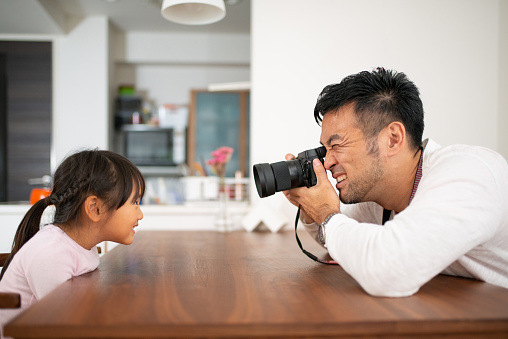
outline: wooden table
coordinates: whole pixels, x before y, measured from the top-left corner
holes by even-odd
[[[133,245],[117,247],[103,256],[98,270],[66,282],[6,326],[5,334],[20,338],[91,338],[286,337],[335,337],[348,338],[360,336],[400,338],[433,336],[451,338],[493,337],[508,338],[508,289],[473,280],[444,276],[435,277],[414,296],[405,298],[381,298],[368,296],[355,281],[339,267],[320,264],[309,259],[299,251],[292,231],[275,234],[236,232],[226,234],[210,232],[146,231],[137,233]],[[304,232],[300,232],[302,241],[309,250],[325,255],[324,251]]]

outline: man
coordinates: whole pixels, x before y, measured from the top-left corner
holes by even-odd
[[[508,165],[502,156],[485,148],[460,145],[441,147],[431,140],[422,141],[423,129],[423,108],[417,87],[402,73],[378,68],[371,72],[363,72],[344,78],[341,83],[327,86],[319,95],[313,116],[322,127],[320,140],[327,150],[324,165],[317,159],[312,163],[318,180],[316,186],[296,188],[283,192],[290,201],[302,210],[301,219],[308,231],[327,248],[329,253],[370,295],[396,297],[413,295],[425,283],[440,273],[477,279],[508,288]],[[325,169],[330,171],[336,182],[337,193],[327,176]],[[294,159],[294,155],[288,154],[286,160]]]

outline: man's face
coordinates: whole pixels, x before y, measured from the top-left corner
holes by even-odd
[[[339,197],[342,202],[348,204],[370,201],[374,200],[375,188],[376,184],[383,175],[383,170],[378,145],[377,139],[367,141],[358,126],[353,111],[354,106],[350,104],[343,107],[336,112],[330,112],[324,115],[322,123],[322,128],[320,140],[327,150],[324,164],[325,168],[331,171],[333,178],[337,180],[336,188],[339,190]]]

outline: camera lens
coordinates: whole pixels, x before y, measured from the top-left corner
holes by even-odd
[[[289,161],[284,161],[271,164],[266,163],[258,164],[253,166],[253,172],[257,190],[260,197],[263,198],[272,195],[276,192],[287,190],[291,188],[303,186],[303,174],[302,167],[299,160],[291,160]]]
[[[266,163],[262,163],[253,166],[253,170],[254,178],[258,195],[262,198],[274,194],[276,191],[275,177],[271,168],[270,164]]]
[[[318,158],[322,163],[326,153],[326,148],[323,146],[315,149],[311,149],[300,153],[296,159],[292,160],[279,162],[271,164],[265,163],[258,164],[253,166],[253,172],[257,191],[260,197],[263,198],[272,195],[276,192],[304,186],[311,187],[317,183],[317,179],[312,166],[312,160]]]

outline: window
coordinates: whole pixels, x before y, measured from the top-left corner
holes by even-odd
[[[210,170],[206,163],[211,157],[211,152],[222,146],[228,146],[234,148],[234,153],[226,169],[226,177],[233,177],[236,171],[241,171],[244,177],[249,176],[249,91],[214,92],[194,90],[191,93],[191,103],[189,112],[188,139],[187,156],[189,168],[194,169],[197,164],[210,174]]]

